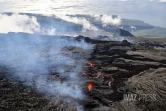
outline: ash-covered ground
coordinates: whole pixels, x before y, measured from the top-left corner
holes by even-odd
[[[78,47],[62,48],[61,52],[68,57],[73,57],[74,54],[74,59],[76,64],[82,64],[82,58],[87,59],[83,65],[82,71],[76,73],[78,74],[77,78],[72,77],[74,84],[78,84],[81,88],[86,99],[75,98],[71,97],[67,102],[68,97],[58,94],[46,94],[41,91],[36,89],[33,84],[29,86],[25,81],[14,81],[7,74],[12,73],[8,67],[1,65],[0,72],[0,110],[5,111],[25,111],[29,110],[34,111],[75,111],[79,110],[92,111],[165,111],[166,109],[166,57],[166,43],[163,41],[158,42],[154,42],[150,40],[143,41],[139,41],[139,43],[132,44],[126,40],[120,42],[112,41],[108,41],[94,40],[87,37],[79,36],[74,39],[77,41],[83,40],[88,43],[94,45],[94,48],[90,56],[89,50],[84,50]],[[49,68],[49,74],[46,76],[42,76],[42,78],[47,78],[48,81],[60,81],[62,84],[66,82],[69,84],[69,88],[73,84],[72,81],[68,82],[68,76],[57,73],[57,69],[61,68],[65,69],[65,72],[71,72],[71,67],[70,65],[60,66],[56,65],[56,67]],[[153,101],[143,99],[135,101],[128,101],[124,100],[124,94],[136,94],[140,95],[145,94],[155,94],[155,100]],[[80,80],[73,80],[78,78]],[[73,68],[78,66],[72,66]],[[88,86],[90,82],[91,86]],[[75,104],[76,101],[78,105]]]
[[[145,40],[140,38],[139,43],[133,44],[129,43],[126,39],[121,42],[115,42],[111,41],[105,42],[100,42],[96,43],[94,51],[90,59],[90,67],[85,67],[86,74],[89,78],[88,82],[93,82],[93,88],[87,93],[91,99],[85,106],[87,110],[90,109],[90,111],[165,111],[166,109],[165,105],[166,103],[166,57],[165,59],[166,53],[165,42],[160,41],[155,41],[155,39],[147,39]],[[134,94],[138,96],[128,100],[123,96],[126,94]],[[153,96],[152,97],[147,96]]]

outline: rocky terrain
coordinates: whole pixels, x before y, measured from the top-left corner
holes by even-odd
[[[165,98],[166,90],[165,86],[166,76],[166,58],[165,60],[166,53],[165,44],[146,41],[136,44],[131,44],[125,40],[122,42],[115,42],[97,43],[93,54],[90,60],[93,65],[85,70],[92,73],[87,73],[90,79],[88,80],[94,82],[94,86],[91,91],[90,89],[89,96],[94,99],[86,105],[87,109],[90,108],[95,111],[97,110],[102,111],[125,111],[123,110],[130,111],[139,111],[144,110],[148,111],[152,110],[156,111],[164,111],[166,107],[164,106],[165,102]],[[127,102],[124,99],[123,95],[127,93],[136,94],[155,94],[157,100],[154,102],[145,101]],[[102,71],[102,74],[98,73]]]
[[[79,41],[83,39],[87,42],[95,45],[95,47],[91,56],[88,63],[86,63],[83,69],[82,74],[80,72],[80,80],[81,84],[84,84],[83,89],[84,93],[89,97],[84,101],[77,101],[84,106],[85,111],[166,111],[166,57],[166,43],[161,42],[145,41],[146,40],[136,43],[138,44],[132,44],[125,40],[121,42],[111,41],[104,41],[94,40],[87,37],[79,36],[75,39]],[[24,86],[23,82],[16,83],[9,79],[5,76],[8,72],[8,68],[1,66],[0,69],[0,105],[0,111],[24,111],[28,110],[35,111],[75,111],[77,110],[75,106],[63,101],[63,98],[59,97],[45,96],[41,94],[34,91],[33,88]],[[155,101],[124,101],[124,94],[152,94],[156,95]],[[72,56],[72,54],[80,54],[86,58],[86,52],[81,49],[74,47],[70,49],[64,49],[64,51],[68,56]],[[58,74],[54,77],[62,80],[62,78]],[[53,77],[51,76],[51,80]]]

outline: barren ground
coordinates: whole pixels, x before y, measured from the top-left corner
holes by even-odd
[[[85,110],[90,111],[166,111],[166,57],[166,39],[145,39],[139,38],[133,39],[139,42],[141,41],[141,44],[132,44],[126,41],[121,42],[101,41],[97,41],[86,38],[85,39],[86,42],[93,43],[95,46],[94,50],[89,60],[91,67],[88,62],[84,67],[85,75],[81,75],[80,77],[84,76],[88,78],[81,81],[85,83],[92,82],[94,83],[94,86],[89,92],[86,85],[83,89],[85,93],[90,99],[83,103]],[[76,109],[71,104],[64,102],[62,98],[58,97],[43,96],[42,94],[35,92],[32,88],[24,86],[22,82],[16,83],[10,80],[4,75],[8,73],[8,69],[2,66],[1,65],[0,72],[0,111],[28,111],[26,110],[34,111],[75,111]],[[156,101],[150,102],[145,101],[127,102],[123,100],[123,94],[127,93],[138,94],[155,94],[157,98]],[[84,54],[85,57],[87,53],[82,53],[80,49],[76,51]],[[77,37],[78,41],[84,37]],[[98,73],[101,72],[102,74]]]

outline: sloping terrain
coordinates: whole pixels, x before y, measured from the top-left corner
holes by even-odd
[[[0,83],[0,110],[3,111],[76,111],[76,109],[75,107],[64,102],[61,97],[52,97],[50,96],[46,97],[39,93],[37,93],[30,87],[28,87],[24,86],[24,83],[19,83],[19,84],[12,81],[3,76],[2,77],[2,72],[4,75],[6,69],[1,67],[0,72],[1,70]]]
[[[91,82],[93,83],[93,87],[88,93],[91,99],[85,106],[88,110],[89,107],[92,111],[125,111],[140,111],[144,110],[149,111],[165,111],[165,106],[166,102],[165,98],[166,90],[165,86],[166,76],[166,60],[165,55],[166,57],[166,52],[165,45],[151,43],[131,44],[126,41],[121,42],[117,42],[97,43],[93,54],[90,60],[90,67],[86,67],[85,70],[89,78],[88,83]],[[153,94],[156,96],[156,100],[151,102],[152,101],[138,101],[134,102],[126,101],[124,99],[124,94],[129,94],[136,94],[140,95],[145,94]]]
[[[78,41],[84,40],[89,43],[93,44],[95,47],[93,53],[92,53],[88,63],[86,63],[83,69],[82,75],[80,71],[80,79],[78,83],[83,85],[83,91],[89,98],[83,101],[78,100],[78,103],[84,106],[85,111],[145,111],[165,111],[166,107],[166,101],[165,97],[166,93],[165,83],[166,73],[166,43],[161,44],[150,42],[144,42],[136,44],[132,44],[125,40],[121,42],[109,41],[104,41],[94,40],[87,37],[79,36],[75,38]],[[33,89],[33,88],[25,86],[23,81],[17,83],[9,79],[5,76],[9,71],[5,66],[1,66],[0,71],[0,91],[1,95],[0,100],[0,110],[5,111],[24,111],[28,110],[35,111],[77,111],[75,104],[64,102],[62,97],[58,96],[49,96],[43,95]],[[147,101],[125,102],[123,95],[128,93],[141,94],[155,94],[157,98],[156,101],[151,102]],[[64,53],[68,56],[79,55],[81,54],[84,57],[88,58],[86,52],[79,48],[73,47],[62,50],[62,53]],[[51,80],[61,79],[61,77],[55,73],[56,77],[50,76]],[[62,83],[66,80],[62,78]],[[79,62],[79,58],[77,61]],[[65,66],[66,71],[69,67],[66,70]]]
[[[141,37],[160,37],[165,38],[166,36],[166,28],[155,28],[151,29],[141,30],[133,32],[132,33],[133,35]]]
[[[166,87],[165,89],[166,81],[166,68],[159,68],[157,69],[150,69],[143,72],[135,76],[134,76],[127,81],[126,84],[129,91],[130,92],[138,94],[155,94],[156,98],[156,100],[151,102],[147,101],[149,102],[144,101],[138,102],[129,102],[121,101],[119,105],[120,106],[124,109],[131,109],[137,111],[147,110],[148,111],[165,111],[166,109],[165,105],[166,103]]]

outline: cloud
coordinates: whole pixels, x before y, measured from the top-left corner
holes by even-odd
[[[157,0],[160,2],[166,2],[166,0]]]
[[[16,34],[17,33],[11,33],[9,34],[0,34],[0,65],[2,66],[6,66],[13,71],[11,74],[14,80],[18,79],[19,80],[24,81],[25,85],[26,85],[30,86],[38,91],[47,95],[52,95],[57,96],[57,94],[62,96],[75,98],[80,99],[84,99],[84,95],[82,91],[82,83],[80,83],[80,74],[82,70],[83,65],[86,63],[86,58],[82,57],[82,55],[78,53],[76,54],[71,51],[68,50],[72,48],[78,48],[80,52],[81,51],[88,51],[85,53],[89,56],[90,53],[93,46],[84,42],[85,41],[75,41],[74,38],[66,38],[49,36],[45,36],[20,33]],[[53,73],[58,73],[61,77],[65,77],[64,83],[57,79],[53,80],[55,75],[57,75]],[[10,71],[8,75],[6,76],[10,78]]]
[[[112,16],[107,15],[103,15],[101,18],[101,20],[104,26],[111,25],[120,25],[121,24],[121,20],[120,17],[113,18]]]
[[[113,17],[113,15],[106,15],[108,14],[101,15],[95,14],[91,16],[93,17],[95,21],[100,22],[104,27],[110,25],[117,26],[121,24],[121,18],[118,16]]]
[[[82,40],[77,42],[74,38],[58,36],[47,36],[52,34],[54,35],[56,30],[54,27],[57,25],[57,28],[61,30],[58,23],[54,21],[56,19],[49,19],[48,17],[46,21],[42,20],[47,18],[39,15],[35,15],[15,14],[0,14],[0,33],[6,33],[4,34],[0,34],[0,66],[4,66],[13,71],[8,73],[7,72],[7,77],[11,78],[15,81],[24,81],[24,85],[32,87],[36,91],[40,92],[45,95],[58,96],[65,97],[66,102],[68,99],[66,98],[74,98],[74,101],[77,102],[76,99],[85,99],[85,96],[82,90],[83,83],[80,80],[80,76],[83,69],[82,69],[85,64],[88,58],[93,48],[93,45],[87,43]],[[88,23],[88,21],[81,19],[73,18],[69,20],[74,20],[74,23],[78,23],[83,25],[83,23]],[[57,73],[63,79],[58,79],[56,77]],[[83,26],[87,29],[91,29],[91,26]],[[7,33],[9,32],[27,32],[25,33]]]
[[[16,32],[23,32],[32,34],[37,33],[48,35],[54,35],[56,30],[56,29],[52,27],[46,28],[42,28],[38,22],[36,17],[32,16],[32,17],[27,16],[29,15],[15,14],[10,15],[4,14],[0,14],[0,33]]]
[[[87,30],[96,31],[99,29],[92,24],[86,19],[83,17],[79,18],[74,16],[69,16],[62,14],[55,14],[56,17],[66,21],[69,22],[81,25],[83,26],[83,30]]]

